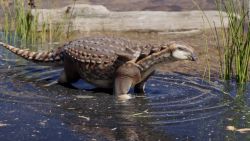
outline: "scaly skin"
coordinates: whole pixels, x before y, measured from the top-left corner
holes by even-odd
[[[60,83],[71,83],[76,81],[82,79],[101,88],[113,88],[115,94],[118,98],[125,99],[130,98],[127,94],[131,87],[135,87],[135,91],[139,93],[143,93],[144,82],[148,79],[161,64],[173,62],[179,60],[195,60],[193,49],[189,46],[172,43],[160,45],[145,45],[138,42],[120,38],[104,37],[86,37],[68,43],[54,50],[45,52],[33,52],[13,47],[13,46],[0,42],[1,45],[16,54],[26,59],[37,63],[60,64],[64,65],[64,70],[58,81]]]

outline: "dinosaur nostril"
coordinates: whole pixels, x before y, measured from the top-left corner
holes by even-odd
[[[195,61],[199,58],[194,54],[192,54],[191,57],[191,61]]]

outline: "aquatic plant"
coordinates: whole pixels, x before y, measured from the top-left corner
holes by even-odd
[[[199,6],[195,0],[192,2],[202,11],[205,18],[212,30],[212,33],[215,38],[214,38],[217,43],[216,47],[218,51],[219,56],[220,68],[219,73],[220,71],[221,77],[225,80],[237,79],[238,84],[243,84],[249,80],[249,74],[250,52],[250,29],[249,16],[249,12],[244,1],[236,0],[215,0],[216,5],[219,12],[220,18],[221,28],[219,29],[213,25],[204,12]],[[227,14],[227,18],[224,18],[223,12]]]
[[[29,7],[25,5],[25,1],[21,0],[14,0],[13,3],[14,3],[13,7],[6,5],[4,0],[0,0],[0,4],[4,14],[4,23],[3,27],[4,35],[4,39],[8,41],[9,42],[8,38],[9,39],[13,42],[20,41],[21,43],[30,44],[42,44],[48,41],[48,39],[51,44],[53,42],[61,39],[63,34],[62,35],[62,30],[61,25],[52,25],[50,20],[45,22],[41,25],[38,24],[38,19],[39,15],[37,14],[35,15],[31,13],[31,9],[35,8],[36,6],[34,2],[34,0],[30,0],[28,3]],[[39,26],[41,26],[41,29],[39,29]]]
[[[222,30],[215,29],[217,45],[218,50],[220,55],[223,55],[220,57],[221,65],[222,75],[225,80],[229,80],[236,77],[236,81],[240,84],[243,84],[249,80],[249,73],[250,51],[250,31],[249,14],[248,10],[244,1],[236,0],[230,0],[224,1],[220,0],[216,0],[217,9],[219,10],[221,17]],[[225,11],[228,19],[224,19],[222,16],[222,11]],[[227,27],[226,29],[226,23],[228,23]]]
[[[67,9],[66,13],[64,18],[68,21],[68,24],[66,34],[67,40],[69,37],[69,36],[72,26],[72,21],[71,23],[69,19],[73,17],[73,12],[76,4],[76,0],[73,0],[73,5],[72,9],[70,13],[69,12],[71,8]]]

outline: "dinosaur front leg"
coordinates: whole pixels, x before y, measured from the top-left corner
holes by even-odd
[[[133,78],[132,78],[125,76],[118,76],[120,77],[116,77],[115,82],[114,91],[115,95],[118,100],[124,100],[131,99],[131,97],[128,93],[133,83]]]
[[[141,95],[144,95],[145,93],[144,89],[145,85],[145,82],[141,82],[137,84],[136,84],[134,88],[134,93]]]
[[[135,64],[131,62],[128,62],[118,68],[116,74],[114,84],[114,92],[118,100],[123,100],[130,99],[131,97],[128,93],[131,87],[135,86],[140,80],[141,78],[140,71],[136,64]]]

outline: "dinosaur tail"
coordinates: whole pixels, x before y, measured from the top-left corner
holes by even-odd
[[[40,63],[45,65],[49,65],[53,64],[58,65],[62,64],[63,60],[63,49],[61,48],[60,47],[54,50],[42,52],[34,52],[18,48],[15,47],[5,43],[1,42],[0,41],[0,45],[17,55],[20,56],[25,59],[28,60],[32,61],[36,63]]]

